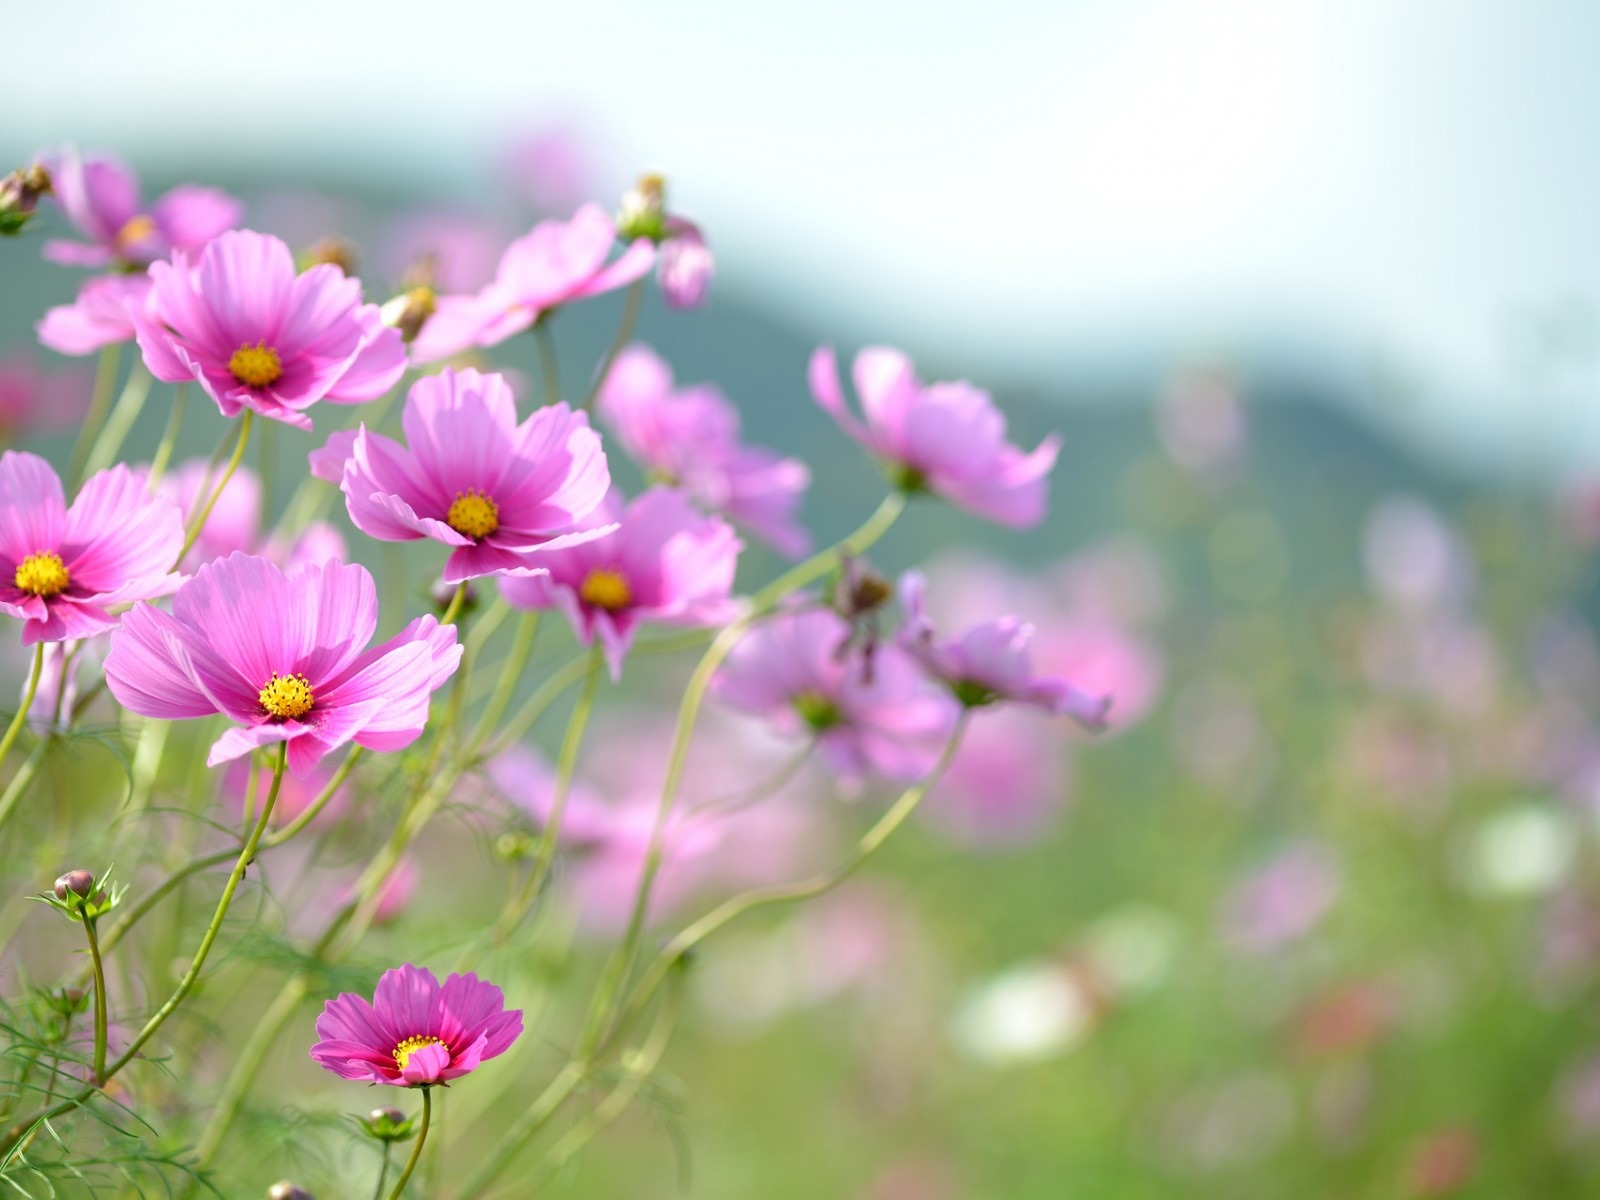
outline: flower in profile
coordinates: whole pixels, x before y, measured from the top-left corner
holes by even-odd
[[[438,1085],[468,1074],[486,1060],[504,1053],[522,1033],[522,1010],[505,1010],[502,989],[471,974],[451,974],[442,986],[429,970],[408,964],[385,972],[379,979],[372,1003],[351,992],[328,1001],[315,1026],[319,1039],[309,1053],[316,1062],[342,1079],[409,1087]]]
[[[1050,436],[1029,454],[1007,441],[1005,420],[988,393],[962,381],[921,384],[908,357],[893,348],[869,347],[858,352],[851,370],[865,420],[857,420],[847,408],[833,351],[825,346],[813,353],[808,374],[814,397],[847,434],[888,464],[895,485],[907,493],[930,491],[961,508],[1004,525],[1026,529],[1044,518],[1047,500],[1047,476],[1057,457],[1060,439]]]
[[[42,252],[47,259],[61,264],[97,268],[114,265],[138,269],[174,253],[198,251],[216,236],[234,227],[242,215],[241,202],[219,190],[193,185],[178,186],[147,207],[143,202],[137,178],[120,160],[109,156],[81,157],[69,148],[48,162],[55,198],[67,218],[89,241],[47,241]]]
[[[170,720],[223,714],[241,726],[224,732],[211,748],[208,766],[230,761],[260,747],[288,742],[288,764],[294,775],[306,777],[322,757],[350,741],[376,751],[399,750],[417,739],[427,721],[430,695],[455,672],[461,653],[453,626],[440,626],[431,615],[416,619],[387,643],[367,649],[377,625],[376,588],[365,567],[328,562],[285,573],[266,559],[237,553],[201,567],[177,592],[170,615],[147,604],[133,608],[113,636],[104,671],[109,689],[121,705],[141,715]]]
[[[548,574],[501,580],[501,592],[515,607],[559,609],[566,615],[582,643],[600,641],[614,678],[618,676],[636,629],[643,622],[696,626],[719,624],[731,619],[737,609],[730,597],[741,542],[722,520],[699,514],[679,491],[654,487],[623,508],[615,492],[588,520],[594,524],[621,521],[609,536],[540,555]]]
[[[442,575],[447,584],[498,572],[541,570],[548,552],[604,536],[613,527],[597,521],[582,529],[577,526],[602,503],[611,480],[599,435],[588,426],[587,414],[571,411],[564,403],[542,407],[519,425],[512,391],[502,375],[449,370],[417,380],[408,394],[402,419],[408,447],[367,429],[338,434],[311,456],[313,475],[340,483],[351,519],[360,530],[382,541],[430,538],[453,548]]]
[[[1067,715],[1089,730],[1102,730],[1113,698],[1093,695],[1065,679],[1034,676],[1029,649],[1035,627],[1013,615],[977,623],[957,638],[939,642],[925,607],[925,579],[915,570],[901,577],[901,600],[907,618],[900,635],[901,644],[933,678],[944,685],[966,708],[979,707],[1003,701],[1030,705],[1055,715]]]
[[[782,735],[813,737],[830,768],[848,784],[874,773],[896,781],[917,778],[931,769],[954,724],[955,706],[948,694],[931,688],[898,646],[879,646],[869,677],[856,656],[838,653],[851,636],[850,624],[829,609],[781,614],[757,628],[736,646],[713,681],[714,694],[731,708],[769,720]]]
[[[624,196],[617,220],[618,231],[623,238],[648,238],[658,246],[657,279],[666,306],[679,310],[699,307],[704,302],[714,275],[714,257],[699,227],[685,218],[668,212],[666,206],[666,180],[661,174],[644,174]]]
[[[714,385],[704,384],[675,389],[670,366],[642,343],[621,352],[612,365],[597,398],[597,412],[627,453],[655,480],[683,489],[702,508],[725,515],[793,558],[807,553],[811,541],[795,516],[811,477],[804,462],[740,442],[739,412]]]
[[[312,428],[304,410],[320,400],[351,405],[377,399],[398,381],[406,367],[405,348],[398,333],[382,324],[378,306],[362,303],[361,284],[328,263],[297,273],[288,245],[276,238],[242,229],[224,234],[209,243],[195,261],[182,250],[150,267],[151,293],[145,306],[132,312],[146,367],[165,382],[197,381],[228,418],[248,409],[293,426]]]
[[[84,638],[109,630],[118,623],[108,608],[121,603],[167,595],[183,581],[170,572],[184,538],[181,513],[169,499],[149,497],[142,477],[120,464],[89,478],[69,508],[59,479],[47,461],[28,453],[9,451],[0,456],[0,611],[24,620],[23,641],[26,645]]]
[[[440,295],[435,311],[411,346],[412,360],[426,363],[448,357],[472,346],[492,347],[531,327],[536,321],[559,306],[625,286],[649,271],[656,253],[649,239],[635,239],[615,261],[607,261],[617,240],[616,226],[603,208],[593,203],[582,206],[570,221],[542,221],[528,234],[511,243],[500,258],[494,281],[476,294]]]
[[[51,307],[35,326],[41,344],[61,354],[79,356],[91,354],[107,346],[131,341],[137,336],[133,313],[147,302],[151,286],[149,277],[142,272],[134,275],[112,275],[91,277],[82,284],[73,303]]]

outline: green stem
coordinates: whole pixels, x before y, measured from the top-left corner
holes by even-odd
[[[196,1145],[196,1170],[205,1171],[220,1147],[237,1110],[284,1024],[306,995],[309,981],[304,974],[296,974],[289,979],[261,1018],[250,1038],[240,1052],[219,1096],[210,1118]]]
[[[108,1025],[107,1004],[107,991],[102,956],[96,933],[96,919],[80,912],[86,933],[93,970],[95,1011],[94,1018],[94,1039],[93,1062],[91,1080],[97,1086],[103,1084],[105,1077]]]
[[[520,615],[512,647],[503,663],[494,691],[476,724],[477,730],[469,746],[468,757],[472,757],[493,732],[503,717],[524,671],[535,644],[540,623],[540,611],[526,611]]]
[[[588,1064],[574,1060],[566,1064],[527,1110],[507,1130],[491,1152],[468,1177],[459,1190],[460,1200],[468,1200],[482,1191],[509,1163],[516,1153],[544,1127],[587,1076]]]
[[[67,477],[75,488],[84,476],[84,465],[105,421],[110,402],[110,397],[120,364],[122,344],[118,343],[103,348],[99,357],[90,404],[81,430],[70,457]]]
[[[545,405],[557,404],[561,397],[561,386],[555,345],[546,318],[535,321],[533,331],[537,345],[541,372],[541,398]]]
[[[441,625],[454,624],[465,602],[468,586],[467,581],[459,583],[447,607],[439,621]]]
[[[254,414],[252,410],[246,409],[239,424],[237,442],[221,480],[211,492],[192,522],[186,536],[185,541],[172,569],[176,570],[201,535],[212,510],[240,464],[248,442]]]
[[[390,1168],[392,1143],[386,1139],[383,1143],[381,1165],[373,1195],[373,1200],[383,1200],[384,1187]]]
[[[153,495],[170,462],[185,412],[188,386],[186,382],[177,385],[167,425],[151,466],[148,481],[149,492]]]
[[[389,1195],[389,1200],[400,1200],[406,1185],[420,1160],[428,1133],[431,1116],[431,1086],[425,1085],[421,1088],[423,1105],[420,1124],[413,1148],[403,1171]]]
[[[627,290],[623,311],[618,328],[608,349],[597,370],[583,404],[584,410],[592,410],[615,360],[631,339],[640,312],[645,286],[645,279],[641,277],[633,282]]]
[[[0,741],[0,765],[2,765],[26,722],[37,692],[41,676],[46,643],[40,641],[36,646],[28,685],[18,709]]]
[[[85,477],[107,468],[112,464],[141,412],[149,393],[153,381],[151,375],[141,362],[136,362],[114,408],[88,457],[84,467]]]
[[[47,742],[41,740],[15,774],[0,797],[0,827],[3,827],[10,814],[35,774],[48,746]]]

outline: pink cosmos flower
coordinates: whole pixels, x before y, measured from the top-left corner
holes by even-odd
[[[504,1053],[522,1033],[522,1010],[505,1010],[502,989],[471,974],[451,974],[442,986],[429,970],[408,964],[385,972],[378,981],[372,1003],[350,992],[328,1001],[315,1026],[319,1039],[309,1053],[316,1062],[343,1079],[410,1087],[435,1085],[466,1075],[486,1060]]]
[[[671,368],[646,345],[629,346],[614,362],[597,397],[597,412],[629,455],[655,479],[683,489],[702,507],[742,524],[790,557],[800,557],[809,551],[810,540],[795,515],[811,477],[804,462],[740,443],[739,413],[714,385],[702,384],[674,390]]]
[[[599,638],[614,679],[620,676],[623,661],[640,622],[655,622],[684,626],[717,625],[733,618],[737,609],[730,597],[741,542],[723,521],[698,513],[678,491],[655,487],[623,508],[616,492],[587,519],[590,524],[616,530],[607,537],[540,555],[548,574],[501,580],[501,592],[514,606],[537,609],[558,608],[566,615],[584,645]]]
[[[778,615],[739,642],[714,680],[714,693],[728,706],[769,720],[782,734],[813,736],[829,766],[848,786],[871,772],[896,780],[913,780],[930,770],[950,732],[956,709],[948,694],[931,688],[903,652],[893,645],[878,646],[869,679],[856,656],[839,653],[851,634],[850,625],[829,609]]]
[[[300,428],[312,428],[303,411],[320,400],[347,405],[379,398],[399,380],[406,367],[405,348],[397,332],[382,325],[378,306],[363,304],[360,283],[328,263],[297,274],[289,247],[277,238],[245,230],[223,234],[207,245],[196,262],[180,249],[170,262],[151,265],[152,292],[145,308],[133,312],[139,345],[151,374],[165,382],[197,381],[229,418],[247,409]]]
[[[915,570],[902,576],[901,599],[907,617],[899,641],[933,678],[945,685],[965,707],[979,707],[1003,700],[1030,705],[1055,715],[1067,715],[1089,730],[1102,730],[1112,697],[1092,695],[1065,679],[1034,676],[1029,651],[1035,627],[1012,615],[975,624],[955,640],[937,641],[924,603],[925,579]]]
[[[92,277],[83,283],[73,304],[51,307],[35,327],[41,345],[62,354],[76,356],[88,355],[108,346],[130,341],[136,337],[134,313],[144,307],[152,290],[149,276],[143,272],[133,275],[113,275]]]
[[[366,650],[377,624],[376,590],[371,575],[358,564],[307,565],[287,574],[266,559],[238,554],[203,566],[175,595],[171,616],[146,604],[129,611],[113,637],[104,672],[112,694],[126,709],[162,720],[224,714],[243,727],[228,730],[212,745],[207,765],[229,761],[262,746],[288,742],[288,765],[296,776],[307,776],[322,757],[350,741],[376,751],[398,750],[414,742],[426,724],[430,695],[455,672],[461,653],[453,626],[440,626],[431,615],[417,619],[386,643]]]
[[[666,236],[658,243],[657,280],[663,299],[669,308],[683,310],[700,307],[705,301],[714,275],[714,257],[698,226],[680,217],[666,217],[665,222]]]
[[[1275,951],[1309,934],[1332,907],[1341,889],[1341,873],[1338,861],[1325,847],[1313,842],[1292,843],[1267,862],[1243,876],[1227,899],[1223,916],[1226,939],[1235,949],[1257,954]]]
[[[824,346],[813,353],[808,374],[814,397],[846,433],[889,464],[896,485],[906,492],[932,491],[957,506],[1004,525],[1020,528],[1035,526],[1046,513],[1048,473],[1055,463],[1060,442],[1053,434],[1027,455],[1006,440],[1005,420],[987,393],[965,382],[920,383],[908,357],[895,349],[868,346],[855,357],[852,373],[866,422],[858,421],[847,409],[833,350]]]
[[[19,353],[0,357],[0,439],[9,440],[32,430],[53,429],[71,426],[80,421],[86,409],[92,383],[83,368],[73,367],[58,373],[45,373],[31,355]]]
[[[618,236],[612,219],[598,204],[583,205],[570,221],[543,221],[507,248],[500,260],[494,281],[478,293],[439,296],[436,310],[410,348],[414,362],[435,362],[473,346],[492,347],[531,327],[537,319],[559,306],[625,286],[649,271],[656,253],[648,238],[635,239],[614,262],[606,263]]]
[[[311,456],[312,474],[340,484],[351,519],[363,532],[385,542],[431,538],[453,548],[442,577],[450,584],[497,572],[542,570],[549,552],[602,537],[614,527],[597,521],[576,529],[601,503],[609,486],[609,471],[598,434],[589,427],[586,414],[572,412],[564,403],[541,408],[519,425],[512,391],[502,375],[448,370],[416,381],[408,394],[402,420],[409,447],[366,429],[338,434]]]
[[[938,828],[946,838],[971,849],[998,851],[1034,844],[1066,808],[1070,786],[1059,736],[1051,722],[1023,708],[1008,708],[970,726],[949,768],[918,810],[919,817]]]
[[[108,611],[112,605],[169,594],[183,580],[170,572],[184,537],[182,516],[170,500],[149,497],[142,477],[120,464],[88,479],[69,509],[58,477],[46,461],[32,454],[9,451],[0,456],[0,611],[24,620],[23,644],[84,638],[111,629],[117,622]]]
[[[55,240],[45,243],[44,258],[66,265],[100,268],[115,263],[130,267],[143,267],[176,251],[195,252],[216,236],[234,227],[242,215],[242,204],[231,196],[215,189],[191,185],[177,186],[147,208],[143,203],[137,179],[123,163],[110,156],[81,157],[69,148],[47,162],[54,185],[54,197],[69,220],[89,239],[89,243]]]

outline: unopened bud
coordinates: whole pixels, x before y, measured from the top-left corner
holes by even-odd
[[[95,878],[92,872],[84,869],[75,869],[64,874],[55,881],[54,892],[57,899],[65,902],[69,902],[69,896],[74,896],[81,900],[89,897],[94,888]]]
[[[494,843],[494,852],[502,861],[515,862],[528,858],[532,855],[537,845],[537,840],[528,834],[519,832],[507,832],[499,836]]]
[[[414,1135],[414,1122],[402,1111],[393,1107],[386,1106],[373,1109],[367,1118],[358,1120],[365,1131],[375,1139],[386,1142],[397,1142],[407,1140]]]
[[[430,286],[415,286],[388,301],[379,309],[383,323],[398,330],[404,342],[409,343],[415,340],[428,320],[434,315],[437,307],[436,293]]]
[[[0,234],[15,235],[31,219],[40,197],[53,192],[53,185],[49,173],[42,164],[36,163],[31,166],[15,170],[0,180]]]
[[[625,240],[647,238],[658,243],[666,234],[665,198],[666,180],[659,173],[649,173],[640,177],[637,183],[623,197],[617,219],[618,235]]]
[[[267,1194],[268,1200],[316,1200],[313,1195],[288,1180],[282,1180],[269,1187]]]

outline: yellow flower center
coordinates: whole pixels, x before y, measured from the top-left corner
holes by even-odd
[[[392,1053],[399,1069],[403,1072],[406,1068],[412,1055],[418,1050],[428,1045],[443,1045],[443,1040],[439,1037],[428,1035],[417,1035],[408,1038],[397,1045]]]
[[[126,249],[152,236],[156,231],[156,225],[152,217],[146,214],[139,214],[129,219],[119,230],[115,236],[115,244],[119,250]]]
[[[498,507],[490,497],[474,487],[463,493],[458,492],[446,516],[446,523],[454,530],[464,535],[478,539],[488,536],[498,528]]]
[[[603,568],[595,568],[588,573],[579,589],[580,598],[589,605],[613,612],[627,607],[632,601],[631,590],[624,576],[615,570]]]
[[[14,580],[16,588],[37,596],[46,597],[57,596],[69,586],[69,575],[60,556],[52,552],[42,552],[28,555],[16,568]]]
[[[314,695],[309,682],[304,675],[279,675],[274,672],[268,683],[259,690],[259,700],[263,709],[273,717],[284,720],[300,718],[313,708]]]
[[[244,344],[230,356],[228,368],[238,382],[248,387],[264,387],[276,382],[283,374],[282,364],[275,349],[265,345],[263,340],[254,345]]]

